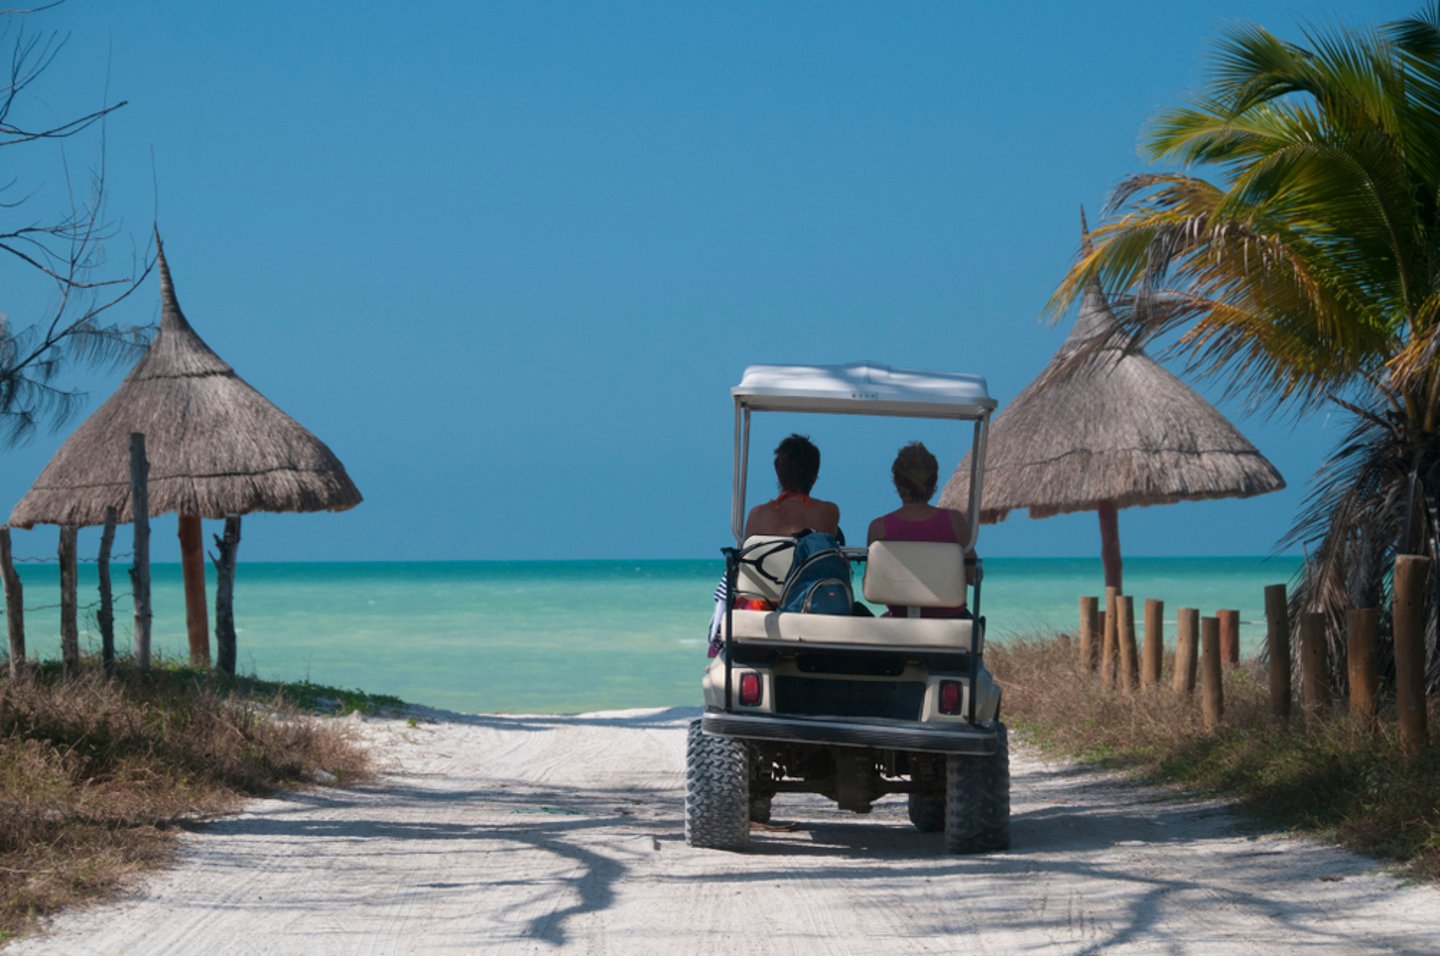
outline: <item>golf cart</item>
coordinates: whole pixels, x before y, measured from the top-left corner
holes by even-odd
[[[821,793],[845,809],[865,814],[884,794],[906,793],[911,821],[922,832],[943,832],[945,850],[961,854],[1004,849],[1009,845],[1009,782],[1006,728],[999,718],[1000,692],[983,662],[985,619],[980,617],[981,563],[973,557],[988,423],[995,404],[982,377],[906,370],[864,363],[841,366],[750,365],[736,387],[732,527],[737,546],[725,549],[727,599],[721,625],[722,646],[703,677],[705,713],[688,728],[685,838],[692,847],[739,850],[748,844],[752,821],[767,823],[773,796],[795,792]],[[905,615],[879,617],[775,610],[791,568],[795,537],[761,536],[743,541],[751,413],[764,411],[868,415],[956,420],[973,426],[969,514],[972,518],[969,547],[933,542],[878,541],[867,547],[842,547],[847,572],[862,563],[865,600],[904,609]],[[924,617],[921,609],[962,605],[976,616],[968,619]]]

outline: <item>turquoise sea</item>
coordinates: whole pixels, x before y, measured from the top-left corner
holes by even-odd
[[[698,703],[712,593],[723,566],[716,560],[343,563],[241,563],[236,582],[239,670],[269,679],[304,680],[394,694],[409,701],[465,712],[560,712]],[[1243,649],[1252,654],[1263,641],[1263,587],[1292,581],[1299,558],[1231,558],[1129,558],[1125,565],[1126,591],[1136,597],[1138,622],[1144,597],[1165,600],[1168,643],[1173,644],[1175,608],[1192,605],[1207,615],[1222,607],[1241,610]],[[987,558],[981,610],[988,620],[990,640],[1076,627],[1078,596],[1104,592],[1098,559]],[[58,573],[54,565],[23,565],[29,654],[58,657]],[[179,565],[156,565],[153,570],[154,649],[170,658],[187,656]],[[99,650],[94,616],[95,567],[81,566],[82,643]],[[126,569],[116,564],[112,572],[117,592],[117,645],[128,654],[131,610]]]

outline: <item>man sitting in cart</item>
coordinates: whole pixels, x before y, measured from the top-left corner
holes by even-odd
[[[970,540],[970,529],[965,515],[960,511],[932,506],[929,501],[935,492],[938,478],[938,463],[934,455],[921,442],[912,442],[901,449],[892,464],[892,478],[901,502],[901,507],[872,521],[868,530],[867,544],[879,540],[957,543],[966,548]],[[923,608],[920,616],[930,618],[969,618],[970,614],[965,604],[952,607]],[[905,616],[905,610],[891,607],[887,616]],[[967,551],[966,558],[974,558],[973,551]]]
[[[792,433],[775,448],[774,465],[780,491],[775,499],[757,505],[749,512],[744,532],[746,538],[756,535],[790,535],[806,529],[838,534],[840,512],[837,504],[809,496],[817,479],[820,465],[820,451],[807,436]]]

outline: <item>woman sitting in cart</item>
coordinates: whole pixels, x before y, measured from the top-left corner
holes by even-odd
[[[774,454],[774,465],[780,491],[776,499],[756,505],[748,515],[744,533],[746,538],[756,535],[789,535],[806,529],[837,534],[840,514],[837,504],[809,496],[819,474],[820,451],[806,436],[792,434],[778,444]]]
[[[960,511],[932,506],[929,501],[935,492],[938,478],[938,461],[922,442],[913,442],[901,448],[892,465],[892,476],[896,490],[902,502],[901,507],[871,522],[868,532],[867,544],[880,540],[955,543],[968,548],[970,533],[967,517]],[[955,607],[922,609],[921,616],[947,618],[970,617],[964,604]],[[891,607],[887,616],[904,616],[905,610]],[[967,558],[974,556],[967,550]]]

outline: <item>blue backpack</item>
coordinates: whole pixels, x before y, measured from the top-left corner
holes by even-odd
[[[851,615],[854,602],[850,563],[841,550],[838,538],[828,533],[812,531],[796,540],[792,565],[786,577],[778,603],[779,611],[847,615]]]

